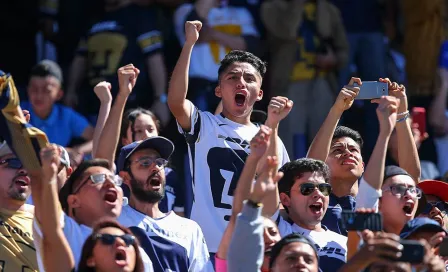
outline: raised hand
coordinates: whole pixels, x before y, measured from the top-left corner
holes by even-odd
[[[103,81],[101,82],[100,82],[94,87],[94,91],[97,96],[102,104],[106,103],[110,103],[112,100],[111,89],[111,85],[109,82]]]
[[[185,24],[185,32],[186,42],[189,43],[194,44],[199,38],[199,31],[200,31],[202,27],[202,23],[199,21],[187,21]]]
[[[253,137],[250,143],[251,156],[255,156],[258,160],[259,159],[264,155],[267,150],[269,146],[270,140],[271,130],[269,127],[262,125],[259,130],[257,134]]]
[[[268,106],[268,113],[267,122],[270,126],[277,125],[278,125],[280,121],[284,119],[290,112],[293,106],[293,101],[288,99],[287,97],[278,96],[272,98]]]
[[[270,192],[276,190],[276,185],[279,180],[283,177],[283,173],[281,172],[276,173],[279,162],[276,156],[267,156],[265,165],[260,175],[257,179],[253,187],[252,192],[249,198],[251,200],[258,203]]]
[[[399,113],[401,113],[407,111],[408,105],[407,100],[406,89],[404,85],[403,84],[399,85],[399,84],[395,82],[391,82],[389,78],[380,78],[378,81],[383,82],[388,84],[388,92],[389,96],[391,96],[395,97],[400,100],[400,106]]]
[[[60,148],[56,145],[55,144],[51,144],[41,150],[40,155],[42,166],[43,181],[46,182],[56,182],[56,178],[60,164],[60,160],[61,152]]]
[[[401,101],[392,96],[384,96],[379,99],[372,100],[372,103],[376,103],[379,104],[376,111],[380,126],[380,133],[386,133],[386,135],[390,135],[394,129],[396,124],[397,118],[397,112],[400,102]]]
[[[333,104],[333,108],[337,109],[341,113],[350,108],[353,104],[354,100],[358,94],[360,90],[360,88],[358,87],[354,87],[355,82],[358,86],[362,86],[362,82],[360,78],[358,78],[352,77],[348,85],[344,86],[341,90],[337,97],[334,106]]]
[[[30,114],[28,110],[22,110],[22,112],[25,117],[26,122],[30,123],[28,122],[30,122],[30,118],[31,118]]]
[[[129,64],[127,65],[122,67],[118,69],[119,92],[126,95],[129,95],[134,87],[136,83],[140,70],[137,68],[132,65],[134,64]]]

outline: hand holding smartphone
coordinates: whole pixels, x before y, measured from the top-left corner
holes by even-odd
[[[369,100],[374,99],[381,98],[381,96],[387,96],[388,94],[388,87],[387,83],[376,81],[363,81],[361,86],[358,86],[355,82],[354,87],[359,87],[360,89],[359,93],[355,99],[358,100]]]

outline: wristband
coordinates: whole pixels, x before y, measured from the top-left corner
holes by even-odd
[[[253,208],[257,209],[263,206],[261,205],[263,204],[255,202],[249,199],[246,202],[247,205]]]
[[[407,112],[404,117],[401,118],[396,121],[397,123],[402,122],[408,119],[410,115],[409,116],[409,112]]]
[[[162,103],[167,103],[167,96],[165,93],[159,96],[156,96],[157,99]]]
[[[404,116],[409,114],[409,111],[404,111],[406,112],[398,113],[397,116],[399,117]]]

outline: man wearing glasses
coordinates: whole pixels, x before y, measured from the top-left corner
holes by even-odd
[[[425,201],[420,201],[417,213],[419,216],[417,217],[428,217],[436,221],[443,227],[448,230],[448,219],[447,215],[448,211],[448,185],[446,182],[435,180],[424,180],[419,183],[418,186],[422,191],[424,195],[421,200],[426,200],[426,204]]]
[[[330,175],[328,166],[322,161],[306,158],[286,163],[280,170],[284,175],[278,184],[281,202],[288,214],[289,219],[285,220],[279,215],[277,219],[278,228],[282,237],[292,233],[298,233],[310,238],[315,243],[319,257],[319,267],[323,272],[330,271],[337,271],[346,261],[347,241],[347,237],[327,229],[321,222],[327,210],[329,203],[329,198],[332,188],[329,182]]]
[[[179,216],[172,211],[165,214],[159,208],[159,203],[165,195],[164,191],[166,182],[164,169],[174,149],[173,143],[166,138],[155,136],[139,142],[135,142],[122,148],[118,159],[117,170],[130,190],[129,206],[124,207],[119,219],[120,223],[129,228],[139,240],[141,245],[153,262],[154,271],[213,271],[209,257],[208,249],[203,236],[202,230],[196,222]]]
[[[32,206],[25,203],[31,192],[30,179],[27,172],[23,167],[19,159],[13,153],[5,142],[0,142],[0,271],[26,271],[38,271],[38,266],[36,256],[36,251],[34,245],[32,225],[34,216],[34,210]]]
[[[110,170],[110,166],[107,160],[100,159],[84,160],[67,180],[59,192],[59,199],[63,212],[60,213],[60,224],[67,240],[73,253],[76,268],[81,257],[83,244],[92,231],[91,227],[102,217],[109,217],[116,218],[121,214],[123,203],[123,193],[121,188],[122,180],[119,176],[115,176]],[[45,186],[49,181],[41,180],[42,186],[37,186],[38,180],[33,180],[33,193],[35,197],[36,209],[36,218],[34,226],[34,236],[39,264],[39,270],[44,272],[42,251],[43,241],[43,235],[40,224],[39,211],[40,207],[44,206],[44,201],[50,200],[38,197],[46,187]],[[145,267],[145,271],[153,271],[151,261],[145,252],[141,248],[141,256]],[[47,207],[54,204],[46,204]]]

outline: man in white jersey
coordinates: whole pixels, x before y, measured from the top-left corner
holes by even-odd
[[[173,271],[189,271],[193,272],[214,271],[209,258],[209,253],[201,229],[195,221],[178,216],[172,211],[165,213],[161,212],[158,206],[164,195],[166,181],[164,169],[174,149],[173,143],[166,138],[156,136],[124,146],[121,150],[117,165],[117,169],[131,191],[129,205],[124,207],[118,221],[130,229],[139,240],[141,245],[153,262],[154,271],[158,272]]]
[[[324,162],[312,159],[305,158],[290,162],[284,165],[280,170],[284,175],[278,184],[280,195],[280,199],[288,214],[289,219],[285,220],[279,215],[277,219],[278,228],[282,237],[292,233],[298,233],[308,237],[314,241],[320,258],[319,267],[323,272],[328,272],[337,271],[346,262],[347,242],[347,237],[341,235],[329,230],[324,226],[321,223],[329,204],[329,195],[331,192],[331,186],[328,182],[330,177],[329,168]]]
[[[223,108],[222,113],[215,115],[209,112],[200,112],[194,104],[186,99],[188,84],[189,65],[191,53],[195,43],[199,37],[199,32],[202,26],[199,21],[185,23],[186,41],[178,61],[172,75],[168,96],[168,104],[178,123],[179,131],[184,134],[189,147],[190,165],[193,178],[193,184],[194,200],[190,217],[199,224],[203,231],[210,253],[216,253],[221,238],[230,218],[233,198],[233,193],[247,157],[250,152],[249,143],[259,130],[258,126],[250,122],[250,118],[255,102],[261,100],[264,94],[261,88],[262,80],[266,70],[266,65],[257,57],[250,53],[242,51],[231,51],[222,61],[218,73],[219,83],[214,92],[222,101]],[[289,160],[288,156],[281,141],[277,153],[282,165]]]
[[[175,29],[180,44],[184,44],[186,40],[184,29],[185,22],[197,20],[206,23],[203,27],[200,37],[192,52],[189,76],[190,80],[190,88],[189,97],[199,109],[204,110],[213,111],[219,102],[219,100],[214,94],[214,90],[218,82],[218,70],[220,66],[220,61],[232,50],[242,50],[254,53],[260,48],[259,35],[252,16],[248,10],[242,6],[230,6],[227,1],[213,0],[197,0],[193,3],[186,3],[180,6],[176,11],[174,15]]]

